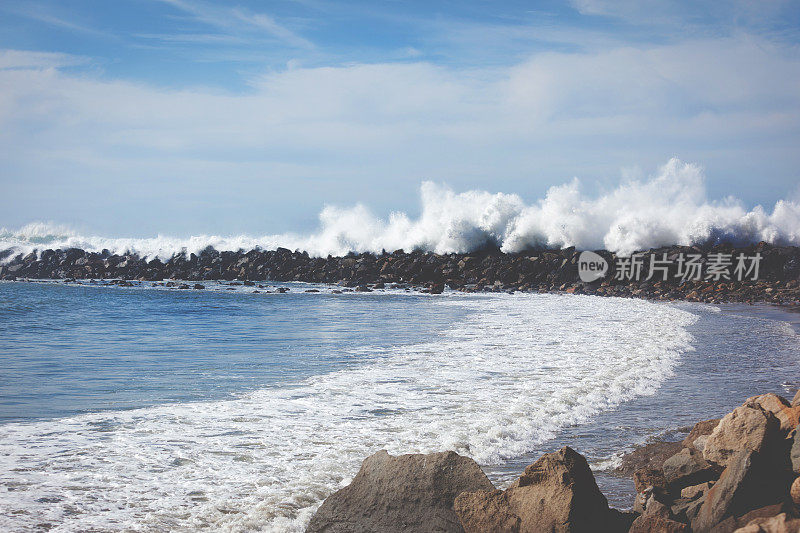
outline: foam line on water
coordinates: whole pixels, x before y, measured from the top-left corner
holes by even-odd
[[[495,295],[476,297],[454,295],[441,300],[441,305],[469,307],[469,317],[427,342],[373,353],[362,365],[311,378],[292,388],[259,390],[231,400],[166,405],[130,411],[112,411],[41,422],[0,425],[0,529],[21,531],[46,522],[56,525],[54,531],[103,530],[137,530],[301,531],[320,501],[354,476],[363,458],[385,447],[391,454],[452,450],[471,456],[484,465],[498,464],[530,451],[568,425],[577,424],[624,401],[655,392],[693,341],[686,329],[698,316],[673,306],[633,300],[566,295]]]
[[[151,238],[111,238],[81,235],[68,227],[38,222],[16,229],[0,228],[0,250],[13,249],[23,254],[35,249],[76,247],[91,251],[134,252],[144,256],[166,259],[179,252],[196,253],[209,246],[221,250],[274,249],[278,247],[307,251],[315,256],[344,255],[350,252],[371,252],[418,249],[440,253],[466,253],[489,245],[500,246],[504,252],[517,252],[528,248],[576,246],[580,249],[605,249],[626,255],[634,251],[660,246],[723,242],[741,245],[765,241],[776,244],[800,245],[800,201],[779,200],[770,211],[758,206],[749,210],[733,197],[711,202],[707,197],[703,171],[699,166],[672,159],[647,180],[624,180],[617,188],[593,198],[583,194],[578,179],[549,189],[545,197],[528,205],[518,195],[480,191],[456,193],[444,186],[425,181],[421,186],[421,214],[416,220],[401,212],[392,213],[387,220],[375,216],[363,205],[346,208],[327,206],[321,211],[319,230],[311,235],[220,236],[200,235],[184,239],[159,235]]]

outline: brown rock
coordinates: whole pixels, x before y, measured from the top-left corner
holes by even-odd
[[[737,408],[723,418],[706,440],[703,452],[703,456],[705,460],[725,467],[730,459],[741,451],[761,451],[771,443],[776,441],[780,438],[778,421],[772,414],[757,407],[745,405]]]
[[[328,497],[311,520],[306,532],[344,533],[369,532],[461,532],[462,528],[453,507],[453,499],[463,491],[490,490],[494,488],[479,466],[473,460],[451,452],[391,456],[384,450],[366,458],[358,473],[349,485]]]
[[[753,451],[740,451],[730,459],[727,466],[714,486],[706,493],[703,504],[692,523],[694,533],[703,533],[711,531],[717,524],[730,517],[741,516],[754,509],[779,502],[784,494],[780,474],[775,471],[772,463],[769,459]]]
[[[706,482],[695,485],[683,488],[680,495],[682,499],[683,498],[693,500],[707,492],[713,486],[711,482]]]
[[[637,493],[641,493],[649,488],[660,489],[666,492],[667,483],[663,471],[660,469],[643,469],[634,472],[633,477],[634,482]]]
[[[681,450],[682,446],[681,442],[656,442],[642,446],[623,456],[621,464],[615,471],[623,475],[630,475],[634,472],[641,469],[660,469],[665,460]]]
[[[792,469],[795,473],[800,473],[800,431],[797,430],[800,428],[796,428],[792,437],[790,452],[790,458]]]
[[[705,500],[706,493],[704,493],[698,498],[692,501],[687,507],[685,511],[685,518],[686,522],[690,523],[696,518],[699,513]]]
[[[678,492],[685,487],[714,479],[718,476],[715,468],[704,459],[702,453],[694,449],[684,448],[681,451],[666,460],[663,465],[663,470],[665,478],[672,492]]]
[[[800,406],[800,390],[798,390],[795,394],[791,402],[791,406],[794,407]]]
[[[647,503],[645,512],[635,520],[631,526],[629,533],[649,533],[653,532],[674,533],[687,533],[690,531],[688,525],[674,520],[671,517],[670,510],[665,505],[653,498],[650,498]]]
[[[508,499],[503,491],[497,490],[493,491],[466,492],[458,495],[454,503],[454,507],[466,532],[479,531],[491,531],[517,533],[521,532],[521,519],[512,510]]]
[[[691,448],[695,448],[702,451],[703,445],[695,441],[700,437],[706,437],[711,434],[714,429],[719,423],[721,419],[711,419],[696,423],[695,425],[682,443],[684,447]],[[707,439],[702,439],[703,443]]]
[[[800,532],[800,519],[790,518],[785,512],[770,518],[758,518],[750,522],[747,526],[737,529],[735,533],[796,533]]]
[[[712,533],[733,533],[738,527],[735,517],[732,516],[725,519],[718,524],[713,528]]]
[[[607,531],[610,523],[617,518],[609,509],[605,496],[600,492],[585,458],[570,448],[566,447],[554,453],[546,454],[526,469],[522,476],[505,491],[490,491],[468,492],[460,495],[455,499],[454,508],[466,532],[515,531],[522,533],[556,532],[572,533]]]
[[[794,429],[800,422],[800,407],[792,407],[790,403],[783,397],[770,393],[750,398],[745,403],[745,405],[752,405],[759,406],[760,408],[773,414],[779,421],[781,430],[786,433]]]
[[[790,495],[792,500],[795,504],[800,506],[800,476],[793,481],[790,490]]]
[[[738,527],[744,527],[754,520],[761,518],[771,518],[786,511],[786,505],[782,503],[778,503],[753,510],[737,518],[737,523]]]
[[[670,510],[674,519],[680,522],[688,523],[690,521],[687,517],[687,513],[690,507],[696,507],[699,505],[703,505],[695,500],[684,498],[679,498],[671,502]]]

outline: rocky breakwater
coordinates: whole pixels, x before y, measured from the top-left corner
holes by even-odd
[[[437,294],[447,288],[469,292],[541,292],[558,291],[572,293],[670,300],[679,299],[708,302],[767,302],[800,307],[800,248],[761,244],[735,248],[729,245],[684,247],[674,246],[649,250],[627,258],[599,250],[596,255],[608,265],[604,274],[588,282],[580,277],[581,253],[573,248],[554,250],[533,250],[511,255],[491,250],[465,254],[440,254],[398,251],[378,254],[365,253],[336,257],[311,257],[307,253],[283,249],[222,252],[209,248],[198,253],[176,254],[168,259],[144,258],[132,253],[88,252],[78,249],[37,251],[22,255],[9,250],[0,253],[0,279],[112,279],[154,281],[170,279],[196,282],[206,280],[273,281],[299,281],[336,284],[368,290],[387,286],[414,287]]]
[[[586,459],[569,446],[545,455],[524,470],[521,476],[505,490],[496,490],[474,461],[451,452],[393,457],[382,451],[366,459],[351,484],[328,497],[308,525],[307,533],[398,532],[621,533],[667,532],[672,533],[800,533],[800,392],[792,402],[772,393],[750,398],[723,418],[699,422],[682,442],[652,445],[632,459],[641,465],[633,474],[637,493],[634,510],[624,512],[611,508],[598,487]]]

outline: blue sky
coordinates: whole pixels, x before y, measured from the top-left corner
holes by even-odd
[[[330,2],[316,0],[219,2],[187,0],[76,1],[1,1],[0,11],[0,226],[17,227],[35,220],[52,221],[107,235],[275,233],[312,230],[323,205],[364,203],[380,216],[396,209],[415,213],[422,180],[445,183],[457,191],[474,188],[517,193],[532,203],[552,187],[577,176],[590,196],[615,187],[621,178],[647,177],[674,156],[704,166],[710,199],[734,195],[750,206],[796,195],[800,176],[800,2],[673,2],[581,0],[572,2],[404,1]]]

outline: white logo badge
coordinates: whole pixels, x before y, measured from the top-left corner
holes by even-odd
[[[604,277],[608,271],[608,263],[604,258],[596,253],[589,251],[583,251],[580,255],[578,261],[578,271],[581,281],[588,283]]]

